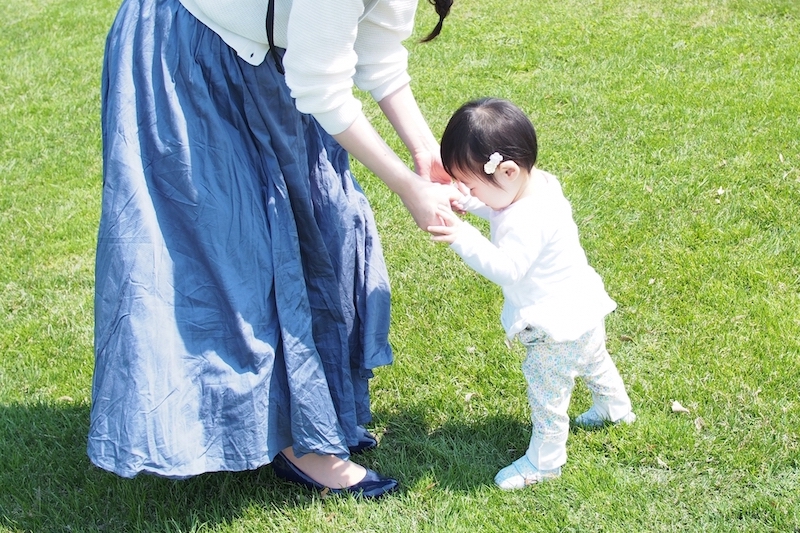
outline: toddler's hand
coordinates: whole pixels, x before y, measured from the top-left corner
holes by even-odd
[[[452,210],[460,214],[466,213],[464,202],[469,199],[470,195],[469,189],[461,182],[454,181],[452,185],[461,195],[461,198],[451,201],[451,206]]]
[[[428,226],[427,231],[432,234],[431,239],[436,242],[443,242],[451,244],[456,240],[463,223],[460,218],[451,211],[440,208],[437,213],[444,225],[436,226]]]

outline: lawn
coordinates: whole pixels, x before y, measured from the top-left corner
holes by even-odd
[[[85,453],[92,379],[93,267],[101,187],[99,81],[105,35],[118,6],[110,0],[12,0],[0,6],[0,308],[0,532],[101,531],[240,532],[261,531],[424,532],[445,531],[621,531],[799,532],[800,528],[800,5],[796,0],[533,0],[520,2],[457,0],[440,38],[424,45],[417,42],[436,22],[430,6],[421,1],[415,36],[409,43],[413,89],[436,135],[463,101],[484,95],[511,99],[530,115],[540,135],[540,167],[559,176],[572,205],[587,254],[619,308],[607,319],[608,344],[640,417],[633,426],[570,432],[567,463],[560,478],[528,490],[506,493],[493,487],[493,474],[524,452],[531,430],[521,370],[522,346],[506,347],[499,321],[500,290],[465,267],[455,254],[418,231],[397,198],[357,163],[353,166],[376,211],[393,287],[393,366],[379,369],[373,382],[374,430],[381,444],[359,462],[400,479],[403,491],[377,503],[320,495],[277,480],[269,467],[250,472],[208,474],[180,482],[145,476],[126,481],[92,466]],[[365,110],[396,150],[402,146],[372,102],[365,101]],[[569,412],[573,417],[590,406],[589,392],[579,383]]]

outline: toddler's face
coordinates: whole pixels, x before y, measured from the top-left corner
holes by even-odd
[[[518,191],[513,182],[501,187],[499,183],[497,185],[491,184],[470,173],[465,173],[458,171],[454,171],[454,178],[469,189],[471,195],[475,197],[488,206],[495,210],[500,210],[506,208],[513,202],[517,195]]]

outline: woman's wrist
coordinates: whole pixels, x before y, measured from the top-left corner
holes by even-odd
[[[414,186],[420,178],[399,158],[372,126],[364,115],[360,114],[354,122],[345,130],[333,136],[347,152],[358,160],[385,183],[388,188],[394,192],[401,195],[407,194]]]
[[[409,85],[405,85],[379,102],[379,106],[388,119],[413,158],[416,172],[423,177],[428,179],[436,177],[435,181],[441,181],[439,144],[433,135],[419,108]]]

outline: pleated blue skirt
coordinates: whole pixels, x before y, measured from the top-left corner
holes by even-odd
[[[308,115],[299,114],[270,56],[257,68],[243,61],[213,32],[200,23],[175,0],[124,0],[107,40],[102,85],[103,193],[96,262],[95,358],[88,454],[94,464],[128,478],[142,472],[178,478],[214,471],[254,469],[269,462],[281,449],[292,445],[296,454],[317,453],[348,457],[347,447],[358,442],[358,426],[371,421],[368,384],[373,369],[393,360],[388,338],[390,295],[387,273],[370,206],[349,169],[348,154]]]

